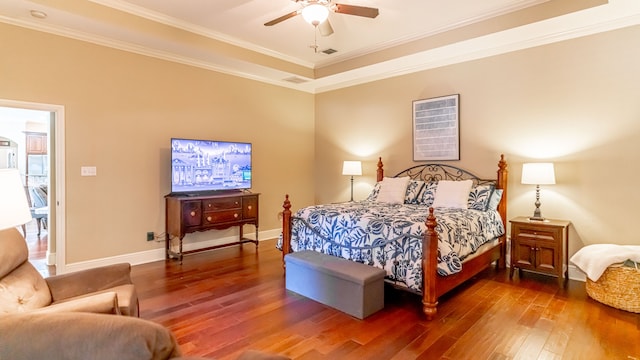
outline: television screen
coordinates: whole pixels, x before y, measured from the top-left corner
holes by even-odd
[[[171,193],[194,193],[226,190],[251,189],[252,151],[251,143],[218,141],[171,138]]]

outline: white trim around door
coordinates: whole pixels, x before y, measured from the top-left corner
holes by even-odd
[[[66,222],[65,193],[65,121],[64,106],[51,104],[39,103],[5,99],[0,99],[0,107],[9,107],[33,110],[47,111],[53,114],[52,119],[54,126],[53,142],[55,158],[51,159],[55,181],[55,193],[51,195],[50,212],[53,206],[55,206],[54,218],[55,224],[55,254],[49,257],[50,249],[47,252],[47,263],[50,264],[55,257],[56,274],[62,274],[66,272],[66,260],[65,256],[66,242],[66,231],[65,224]]]

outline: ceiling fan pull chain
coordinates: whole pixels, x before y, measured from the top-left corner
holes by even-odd
[[[317,36],[318,29],[317,25],[314,25],[314,44],[309,46],[312,48],[313,48],[315,53],[318,53]]]

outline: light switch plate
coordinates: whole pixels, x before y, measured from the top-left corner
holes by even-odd
[[[81,169],[81,176],[97,176],[97,170],[95,166],[82,166]]]

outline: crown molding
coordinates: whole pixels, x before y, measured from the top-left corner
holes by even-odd
[[[314,79],[248,62],[221,56],[200,59],[88,33],[30,19],[18,19],[0,15],[0,22],[31,29],[155,58],[201,68],[208,70],[278,86],[315,94],[445,66],[479,59],[524,49],[572,39],[640,24],[640,1],[632,0],[611,0],[608,4],[471,39],[427,50],[413,54],[320,78]],[[306,81],[294,82],[288,81],[292,76]]]

